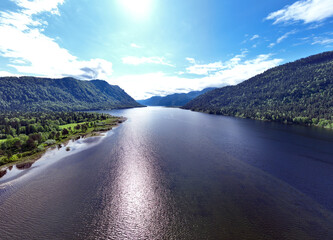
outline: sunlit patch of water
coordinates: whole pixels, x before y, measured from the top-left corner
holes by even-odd
[[[102,236],[108,239],[164,239],[168,236],[169,238],[174,218],[172,204],[173,202],[170,196],[170,192],[165,186],[163,175],[159,167],[158,160],[155,155],[149,137],[136,137],[133,129],[125,128],[122,134],[122,141],[118,144],[122,147],[116,149],[112,154],[116,162],[114,170],[110,175],[106,185],[102,191],[104,208],[101,214],[97,214],[98,216],[94,223],[96,231],[93,235]]]

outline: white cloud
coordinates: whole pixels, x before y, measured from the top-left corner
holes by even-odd
[[[278,38],[276,42],[279,43],[288,37],[288,36],[289,35],[286,34],[282,35],[282,36]]]
[[[256,39],[259,38],[259,35],[255,34],[255,36],[254,34],[250,40],[251,40],[251,41]]]
[[[137,48],[139,49],[143,48],[143,47],[134,43],[132,43],[129,45],[133,48]]]
[[[13,0],[18,6],[24,9],[23,12],[28,15],[32,15],[37,14],[43,12],[51,12],[51,14],[55,14],[59,15],[58,5],[62,5],[64,2],[64,0],[31,0],[33,1],[27,0]]]
[[[305,23],[317,22],[333,16],[333,0],[302,0],[296,2],[292,5],[286,6],[282,9],[271,13],[265,18],[268,20],[274,20],[274,24],[283,22],[290,23],[288,22],[302,21]]]
[[[188,57],[185,59],[191,63],[191,64],[195,64],[195,59],[193,58]]]
[[[87,79],[98,78],[105,79],[110,77],[112,73],[112,63],[102,59],[92,59],[88,61],[83,61],[74,56],[65,49],[60,46],[54,39],[43,34],[43,28],[47,26],[47,22],[41,20],[37,17],[42,13],[59,14],[58,6],[64,3],[64,0],[36,0],[32,1],[24,0],[13,0],[20,8],[17,12],[9,11],[0,11],[0,55],[9,59],[10,64],[7,65],[14,68],[22,75],[27,74],[50,77],[56,77],[71,76],[83,79]]]
[[[275,45],[280,43],[285,39],[289,37],[291,35],[296,33],[298,31],[294,30],[291,30],[293,31],[290,31],[286,33],[277,39],[275,43],[271,43],[267,46],[270,48],[274,47]]]
[[[243,44],[244,44],[250,41],[252,41],[259,38],[261,37],[257,34],[256,34],[251,37],[250,38],[248,34],[245,34],[245,38],[247,38],[240,43]]]
[[[191,66],[186,68],[187,73],[199,75],[207,75],[212,72],[215,72],[222,69],[223,67],[222,62],[218,62],[206,64],[199,65],[201,64],[196,64],[194,60],[194,65]],[[193,64],[192,60],[191,63]]]
[[[245,56],[246,52],[243,53],[234,57],[225,63],[222,68],[211,74],[203,77],[193,78],[189,78],[182,75],[171,76],[161,72],[137,75],[127,75],[111,79],[110,83],[119,85],[121,87],[126,90],[126,92],[136,99],[144,99],[156,95],[166,95],[179,92],[187,92],[195,90],[201,90],[207,87],[219,87],[225,85],[231,85],[239,83],[268,69],[276,66],[282,62],[282,59],[272,59],[270,54],[259,55],[253,59],[249,60],[243,60]],[[186,59],[194,64],[196,63],[195,59],[191,58]],[[208,66],[211,64],[202,64]]]
[[[194,58],[186,58],[187,61],[193,65],[191,66],[190,66],[186,68],[186,72],[190,74],[203,75],[208,75],[221,70],[230,68],[235,65],[239,64],[239,63],[245,56],[247,52],[248,51],[243,51],[242,54],[234,56],[234,57],[224,64],[220,61],[212,63],[204,64],[198,64]]]
[[[320,37],[314,37],[314,42],[311,44],[313,45],[317,44],[324,45],[332,44],[333,43],[333,39],[332,38]]]
[[[261,73],[270,68],[274,67],[278,65],[282,62],[282,59],[271,59],[271,54],[262,54],[251,60],[241,61],[237,62],[237,64],[230,64],[227,68],[223,70],[218,72],[209,78],[213,78],[216,82],[220,81],[224,84],[232,85],[237,84],[251,77]]]
[[[316,29],[323,26],[325,24],[322,22],[318,23],[312,24],[308,27],[309,30]]]
[[[289,37],[288,36],[296,33],[296,31],[294,30],[289,32],[288,32],[283,35],[277,39],[276,43],[280,43],[281,42],[285,39]]]
[[[124,57],[122,58],[122,62],[125,64],[133,65],[150,64],[156,64],[169,66],[173,67],[175,66],[171,64],[166,62],[164,57],[143,57],[127,56],[129,57]]]

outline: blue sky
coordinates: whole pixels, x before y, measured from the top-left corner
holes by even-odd
[[[94,1],[81,0],[0,0],[0,76],[19,75],[31,75],[57,78],[67,76],[88,80],[98,78],[119,86],[136,99],[141,99],[156,95],[164,95],[176,92],[186,92],[212,86],[216,87],[238,83],[275,66],[320,52],[333,50],[333,0],[275,1],[259,0],[255,1],[235,0],[101,0]]]

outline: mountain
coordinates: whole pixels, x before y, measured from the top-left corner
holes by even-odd
[[[210,113],[248,118],[306,125],[315,125],[324,127],[333,128],[333,51],[330,51],[308,57],[270,69],[261,74],[255,76],[235,86],[229,86],[213,90],[194,99],[185,105],[183,108]]]
[[[158,106],[177,107],[182,106],[184,105],[196,97],[202,94],[212,90],[216,88],[207,88],[200,91],[194,91],[187,93],[178,93],[170,95],[168,95],[164,97],[159,96],[155,96],[145,100],[138,100],[139,103],[144,105],[151,106]]]
[[[22,111],[46,111],[44,110],[59,111],[86,110],[124,108],[141,106],[123,90],[117,86],[108,84],[106,81],[101,80],[83,81],[72,78],[53,79],[33,77],[0,77],[0,111],[11,111],[15,110]]]

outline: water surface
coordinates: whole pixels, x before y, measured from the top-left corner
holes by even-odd
[[[128,117],[127,121],[103,137],[72,143],[71,151],[59,150],[50,151],[41,159],[25,170],[15,168],[5,174],[0,180],[0,239],[332,239],[333,233],[333,132],[328,130],[285,125],[204,114],[177,109],[153,107],[112,111],[108,113]]]

